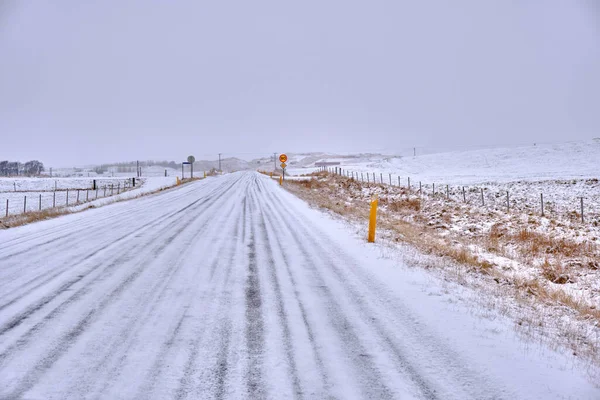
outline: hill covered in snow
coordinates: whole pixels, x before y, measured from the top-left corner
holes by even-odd
[[[430,182],[439,181],[456,184],[473,184],[493,181],[498,182],[506,182],[520,180],[532,181],[554,179],[577,179],[598,178],[600,174],[600,138],[588,141],[568,142],[556,144],[545,144],[506,148],[498,148],[449,152],[403,157],[372,154],[348,156],[322,155],[316,161],[330,161],[339,162],[342,168],[359,172],[391,173],[396,176],[411,177],[414,181],[421,180]],[[306,167],[315,166],[310,164],[299,162],[299,166]]]

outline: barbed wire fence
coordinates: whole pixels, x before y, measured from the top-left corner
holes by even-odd
[[[551,218],[564,218],[570,221],[600,226],[600,184],[597,179],[565,180],[553,180],[554,189],[545,182],[525,182],[491,183],[468,185],[447,184],[431,182],[425,182],[413,179],[409,176],[403,176],[391,173],[358,171],[336,167],[321,167],[321,171],[346,177],[368,185],[376,185],[405,188],[409,196],[417,196],[423,200],[444,200],[464,203],[471,206],[480,207],[490,210],[535,215]],[[562,190],[552,190],[557,188]]]
[[[0,216],[5,218],[19,214],[35,212],[41,212],[46,210],[80,205],[100,199],[118,195],[141,185],[139,178],[136,183],[135,177],[126,179],[111,179],[111,182],[102,182],[102,180],[90,180],[89,185],[79,185],[75,187],[58,188],[56,184],[53,189],[40,190],[30,189],[17,191],[15,185],[15,190],[10,191],[0,192]]]

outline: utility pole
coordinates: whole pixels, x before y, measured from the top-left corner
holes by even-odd
[[[222,153],[220,153],[218,154],[219,158],[219,172],[222,172],[221,165],[221,157]]]

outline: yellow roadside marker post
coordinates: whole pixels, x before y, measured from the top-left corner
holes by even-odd
[[[378,202],[378,196],[374,195],[371,200],[371,205],[369,223],[368,242],[370,243],[374,243],[375,241],[376,221]]]
[[[176,185],[180,185],[181,182],[179,177],[176,177]]]
[[[280,185],[282,185],[283,179],[282,175],[281,177],[280,175],[279,180]]]

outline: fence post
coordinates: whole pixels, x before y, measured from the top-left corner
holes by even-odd
[[[40,192],[39,199],[39,211],[43,210],[42,209],[42,195]]]
[[[66,204],[68,207],[69,202],[68,204],[69,198],[69,191],[67,188],[66,193]]]
[[[27,201],[26,203],[27,197],[25,194],[24,199],[24,211],[22,212],[26,213],[26,207]]]
[[[361,182],[364,182],[364,179],[363,172],[361,172]]]
[[[409,176],[408,178],[408,190],[410,190],[411,189],[410,178]]]
[[[86,202],[90,201],[89,200],[89,189],[87,189],[86,192]]]
[[[6,211],[5,216],[8,217],[9,213],[9,199],[7,199],[6,202]]]
[[[466,198],[465,189],[463,185],[462,190],[464,203],[466,203]]]
[[[421,197],[422,193],[422,183],[423,182],[419,181],[419,194]]]
[[[120,181],[118,184],[118,190],[117,194],[120,194]]]
[[[543,193],[540,193],[541,203],[541,215],[543,218],[544,214],[544,208],[543,197]]]
[[[435,183],[433,183],[433,194],[435,197]]]
[[[114,193],[114,184],[111,183],[111,197]]]
[[[378,196],[374,195],[371,200],[370,216],[369,221],[368,242],[372,244],[375,240],[376,222],[377,209],[378,203]]]
[[[103,197],[106,197],[106,193],[107,187],[105,184],[104,188],[104,192]]]
[[[373,172],[373,182],[375,185],[376,181],[375,172]]]
[[[57,207],[56,206],[56,191],[54,191],[53,194],[53,208]]]
[[[391,173],[389,173],[389,178],[390,185],[391,187],[392,183]]]
[[[98,197],[98,190],[100,189],[96,188],[95,193],[95,199],[99,198]]]
[[[484,206],[485,205],[484,198],[483,188],[481,188],[481,194],[482,206]]]
[[[380,173],[380,183],[383,184],[383,180],[382,173]]]
[[[446,187],[447,191],[446,189],[447,193],[447,199],[449,199],[449,186],[447,185]]]
[[[77,196],[76,203],[78,204],[80,200],[80,191],[78,188],[77,192]]]
[[[511,211],[510,210],[510,204],[509,191],[507,191],[507,212]]]
[[[584,223],[584,203],[583,199],[585,198],[581,197],[580,196],[581,208],[581,222]]]
[[[400,176],[398,176],[398,187],[402,186],[401,185]]]

